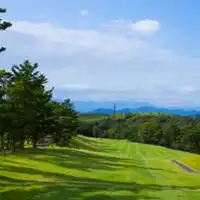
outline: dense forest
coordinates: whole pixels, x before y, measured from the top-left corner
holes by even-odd
[[[185,117],[173,115],[151,113],[147,114],[142,114],[136,113],[134,114],[128,114],[118,115],[115,117],[106,117],[102,120],[91,121],[87,120],[82,120],[80,131],[81,134],[92,137],[96,137],[118,139],[126,139],[135,142],[158,145],[170,148],[192,152],[196,153],[200,153],[200,117]]]

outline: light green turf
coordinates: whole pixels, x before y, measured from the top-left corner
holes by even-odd
[[[91,122],[100,121],[108,118],[111,116],[104,114],[106,115],[102,114],[81,114],[79,117],[79,119],[82,121]]]
[[[87,200],[140,200],[144,199],[153,200],[159,199],[168,200],[184,200],[189,199],[196,200],[200,200],[200,175],[186,172],[182,168],[171,162],[171,159],[183,160],[186,157],[194,156],[192,154],[171,150],[164,148],[141,144],[136,144],[123,140],[96,139],[84,137],[79,137],[75,139],[72,147],[63,149],[54,147],[46,150],[36,150],[26,149],[24,153],[15,153],[15,155],[0,155],[0,199],[5,200],[78,200],[82,199]]]
[[[182,162],[186,164],[193,169],[196,170],[200,172],[200,156],[198,155],[190,155],[188,156],[187,156],[180,160],[182,161]]]

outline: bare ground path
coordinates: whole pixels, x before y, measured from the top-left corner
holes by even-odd
[[[172,162],[178,165],[184,169],[186,171],[192,173],[197,173],[197,171],[196,171],[184,164],[179,162],[180,161],[174,160],[172,160]]]

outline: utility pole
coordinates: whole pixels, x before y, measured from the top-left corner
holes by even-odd
[[[116,115],[115,117],[116,111],[116,104],[114,102],[113,113],[113,119],[116,119]]]

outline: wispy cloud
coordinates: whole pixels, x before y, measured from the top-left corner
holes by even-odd
[[[158,21],[149,19],[145,19],[143,20],[137,21],[132,24],[132,26],[133,30],[138,32],[139,33],[146,35],[151,35],[156,33],[160,28],[160,23]]]
[[[79,10],[79,13],[83,16],[88,16],[89,15],[89,11],[85,9],[81,9],[83,10]]]
[[[185,87],[181,87],[179,91],[182,93],[183,93],[187,94],[192,93],[197,91],[197,88],[190,86],[183,86]]]
[[[187,102],[194,103],[198,103],[198,90],[194,90],[190,87],[196,88],[200,87],[199,70],[200,61],[197,59],[180,55],[171,50],[163,48],[137,38],[133,35],[127,37],[127,31],[111,31],[107,29],[102,29],[102,25],[97,29],[86,30],[63,28],[47,23],[34,23],[26,21],[15,21],[13,27],[1,36],[8,48],[7,52],[1,56],[1,63],[5,66],[22,62],[25,58],[40,64],[40,69],[49,77],[49,86],[54,86],[59,90],[65,91],[61,95],[71,95],[70,97],[74,99],[131,99],[144,100],[158,103],[171,104]],[[110,23],[110,29],[119,28],[130,31],[131,29],[131,23],[125,21]],[[185,94],[190,91],[190,95]],[[118,27],[113,25],[118,24]],[[154,33],[156,29],[154,26]]]

